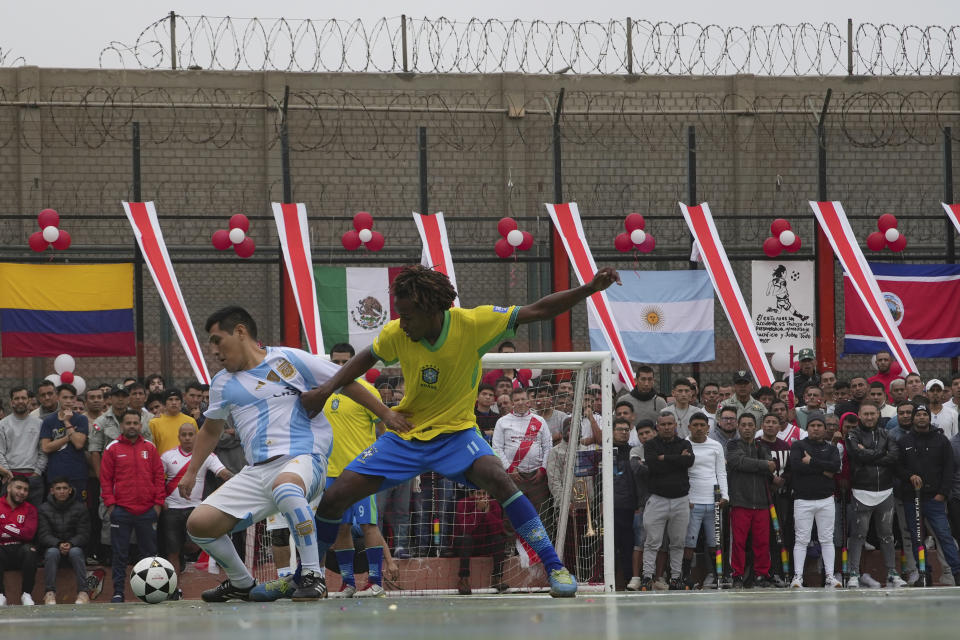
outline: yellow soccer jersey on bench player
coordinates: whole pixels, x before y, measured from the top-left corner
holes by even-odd
[[[339,477],[345,467],[362,451],[372,444],[376,439],[376,424],[380,419],[371,411],[345,395],[341,393],[331,395],[327,400],[323,411],[333,430],[333,447],[327,467],[327,476],[331,478]],[[356,382],[364,387],[377,399],[381,398],[380,394],[367,380],[357,379]]]
[[[520,307],[481,306],[472,309],[452,308],[445,312],[442,331],[434,345],[423,339],[415,343],[400,329],[399,320],[390,321],[382,330],[372,345],[373,354],[388,366],[400,362],[405,384],[405,395],[395,410],[406,415],[415,428],[408,433],[398,434],[405,439],[429,440],[439,435],[477,427],[474,409],[481,373],[480,358],[500,341],[514,336]]]

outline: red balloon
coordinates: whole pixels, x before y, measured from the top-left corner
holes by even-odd
[[[896,217],[892,214],[887,213],[880,216],[878,220],[878,228],[882,233],[889,229],[897,227],[898,222]]]
[[[237,255],[242,258],[248,258],[252,256],[255,250],[255,244],[252,238],[248,236],[240,243],[234,246],[234,250]]]
[[[782,218],[778,218],[773,221],[771,225],[771,233],[774,238],[779,238],[780,234],[785,230],[791,230],[791,226],[790,222]]]
[[[38,222],[41,229],[51,226],[58,227],[59,225],[59,214],[53,209],[48,208],[41,211],[38,215]]]
[[[344,248],[350,251],[358,249],[362,243],[356,230],[349,230],[343,234],[341,238],[341,242]]]
[[[626,216],[624,225],[627,233],[628,234],[637,229],[643,230],[645,227],[645,221],[643,216],[638,213],[631,213]]]
[[[895,242],[887,243],[887,245],[892,252],[899,252],[903,251],[907,244],[907,240],[905,235],[901,233]]]
[[[655,247],[656,242],[654,236],[648,232],[643,242],[636,247],[639,252],[644,253],[648,253],[653,251]]]
[[[72,240],[70,235],[67,231],[60,229],[58,238],[52,244],[53,247],[58,250],[63,250],[68,249],[70,245]]]
[[[353,225],[355,230],[359,232],[364,229],[371,229],[373,225],[373,219],[370,213],[361,211],[355,214],[353,218]]]
[[[783,248],[777,237],[768,237],[763,244],[763,250],[766,256],[772,258],[777,257],[782,252]]]
[[[62,383],[67,384],[72,384],[75,378],[74,373],[69,371],[65,371],[64,373],[60,374],[60,379]]]
[[[508,217],[504,217],[500,219],[497,226],[498,232],[505,239],[509,232],[518,228],[518,223],[512,218]]]
[[[501,258],[507,258],[511,256],[514,252],[514,248],[509,244],[505,238],[502,238],[496,241],[495,248],[497,255]]]
[[[867,245],[870,250],[875,251],[880,251],[886,246],[886,241],[883,232],[877,231],[868,235],[867,240]]]
[[[36,252],[43,252],[48,247],[49,243],[43,239],[42,232],[38,231],[30,235],[28,242],[31,249]]]
[[[797,234],[795,242],[791,245],[784,247],[785,250],[790,253],[794,253],[798,251],[801,247],[801,238]]]
[[[615,238],[615,247],[618,251],[627,252],[633,250],[634,246],[629,234],[627,233],[620,233]]]
[[[364,375],[365,380],[372,385],[376,383],[382,373],[376,368],[370,368]]]
[[[225,250],[232,244],[229,238],[229,231],[221,229],[214,232],[211,239],[212,245],[218,250]]]
[[[517,249],[524,251],[526,251],[533,247],[534,239],[533,235],[529,232],[523,230],[523,240]]]
[[[249,219],[243,214],[234,214],[229,220],[229,229],[233,229],[237,228],[242,230],[245,234],[249,229]]]
[[[376,252],[382,249],[385,243],[385,238],[381,233],[376,231],[372,231],[372,236],[370,240],[365,244],[366,248],[371,251]]]

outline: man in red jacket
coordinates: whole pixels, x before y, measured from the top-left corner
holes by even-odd
[[[141,436],[141,415],[137,410],[128,409],[121,416],[122,437],[117,438],[104,449],[101,465],[101,494],[110,521],[114,594],[112,599],[114,603],[123,602],[131,531],[136,531],[138,548],[142,557],[154,556],[157,552],[157,518],[165,498],[163,466],[156,447]]]
[[[8,604],[4,592],[3,572],[7,569],[19,569],[22,573],[22,587],[21,604],[26,605],[34,605],[31,595],[33,590],[38,563],[37,551],[32,542],[37,530],[38,522],[37,509],[27,501],[30,486],[26,477],[16,476],[9,481],[6,497],[0,498],[0,607]]]
[[[493,568],[491,576],[491,586],[500,593],[508,588],[502,578],[505,555],[504,545],[506,540],[503,522],[503,513],[500,505],[483,490],[474,490],[457,502],[454,529],[454,547],[460,558],[458,591],[462,595],[470,595],[472,591],[470,580],[470,557],[489,555],[493,557]]]

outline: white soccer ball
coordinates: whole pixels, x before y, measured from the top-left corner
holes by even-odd
[[[176,591],[178,583],[177,575],[173,567],[167,559],[158,556],[145,558],[136,563],[133,568],[130,580],[131,589],[137,598],[149,604],[155,604],[167,600],[169,596]]]

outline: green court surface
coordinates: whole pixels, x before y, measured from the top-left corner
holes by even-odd
[[[595,640],[625,638],[733,638],[743,639],[819,638],[925,640],[929,638],[957,638],[960,631],[960,588],[930,588],[924,589],[835,591],[799,590],[592,595],[583,594],[574,600],[558,600],[543,596],[507,595],[500,596],[383,598],[374,600],[331,600],[300,604],[285,601],[273,604],[233,603],[210,605],[192,600],[151,606],[139,603],[9,607],[0,610],[0,637],[36,640],[138,638],[205,638],[277,640],[292,638],[418,638],[443,640],[537,638],[571,638]]]

